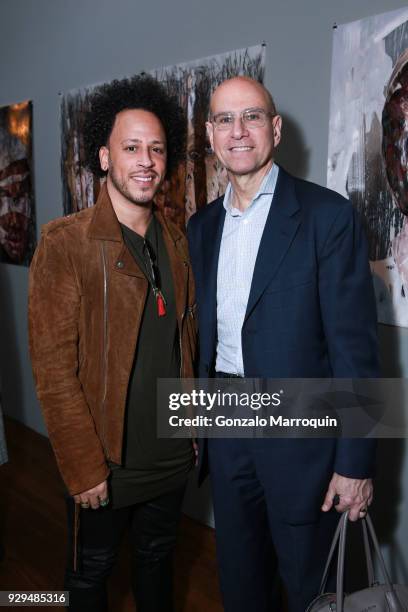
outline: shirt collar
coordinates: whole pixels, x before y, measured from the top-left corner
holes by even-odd
[[[255,205],[256,201],[263,195],[273,195],[275,190],[279,171],[279,168],[274,162],[272,166],[265,176],[256,194],[247,209],[243,212],[235,208],[231,207],[233,189],[231,183],[228,183],[225,193],[223,203],[225,210],[233,216],[242,216]]]

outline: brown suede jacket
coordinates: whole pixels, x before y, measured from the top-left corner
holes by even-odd
[[[106,479],[109,473],[107,459],[120,464],[121,458],[127,389],[148,288],[148,282],[125,245],[118,220],[104,185],[95,206],[64,218],[58,219],[44,226],[41,239],[31,264],[29,292],[29,328],[30,350],[37,392],[60,470],[69,492],[73,495],[89,489]],[[181,377],[192,377],[196,345],[196,327],[194,317],[194,285],[185,236],[182,231],[155,211],[156,217],[161,224],[173,274],[181,351]]]

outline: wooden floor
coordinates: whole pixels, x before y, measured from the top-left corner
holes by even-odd
[[[62,586],[65,560],[65,509],[60,478],[48,439],[13,420],[7,419],[5,423],[10,462],[0,467],[0,540],[3,544],[5,555],[0,564],[0,590],[61,590]],[[176,612],[222,612],[219,594],[215,558],[215,543],[213,530],[183,516],[176,556]],[[129,585],[129,552],[124,541],[119,562],[110,582],[110,609],[115,612],[134,612],[135,608]],[[44,609],[36,606],[35,610]]]

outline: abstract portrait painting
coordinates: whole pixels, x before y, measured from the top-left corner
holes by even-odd
[[[368,238],[370,263],[373,276],[379,323],[408,327],[408,63],[408,7],[337,27],[334,31],[329,139],[328,186],[349,198],[362,216]]]
[[[35,248],[36,232],[35,212],[33,192],[32,153],[32,104],[29,100],[21,103],[0,107],[0,263],[7,263],[28,266],[31,260]]]
[[[206,137],[205,122],[208,117],[210,97],[213,91],[224,79],[239,75],[251,76],[262,83],[265,66],[265,49],[264,44],[190,62],[153,70],[148,73],[160,81],[169,93],[175,96],[185,112],[187,127],[187,146],[185,162],[181,163],[170,180],[164,182],[156,203],[163,209],[164,214],[181,226],[185,224],[190,216],[199,208],[223,193],[227,183],[226,173],[216,158]],[[96,85],[69,92],[63,96],[61,108],[61,121],[62,141],[61,164],[63,187],[63,202],[64,214],[68,214],[92,205],[96,200],[100,187],[100,179],[92,175],[84,166],[82,130],[84,112],[87,108],[89,96]]]

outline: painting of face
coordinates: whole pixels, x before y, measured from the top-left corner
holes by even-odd
[[[384,107],[382,115],[383,136],[382,147],[388,183],[392,192],[396,204],[404,215],[408,215],[408,57],[407,62],[396,77],[392,84],[394,91],[386,101]]]
[[[19,265],[29,265],[35,246],[35,219],[31,172],[31,131],[32,111],[30,102],[7,106],[0,109],[0,262],[11,263]]]
[[[382,323],[408,327],[408,7],[338,26],[334,31],[329,137],[328,186],[350,199],[362,218],[368,240],[369,256],[377,302],[378,321]]]
[[[84,114],[88,107],[89,90],[85,89],[77,92],[69,92],[63,97],[61,105],[61,169],[63,188],[63,214],[71,214],[93,205],[98,196],[102,180],[94,176],[84,165],[85,156],[83,135],[82,131]]]
[[[205,125],[209,115],[209,104],[212,93],[219,84],[226,79],[239,75],[246,75],[262,82],[265,64],[265,48],[260,45],[177,65],[153,70],[149,73],[163,84],[169,94],[176,97],[180,105],[184,109],[187,123],[187,147],[185,161],[177,167],[170,178],[163,181],[155,196],[155,202],[168,218],[177,223],[180,227],[184,227],[189,218],[196,210],[224,193],[228,180],[224,166],[216,157],[209,141]],[[63,97],[61,108],[62,144],[61,166],[63,179],[64,203],[64,213],[68,214],[92,205],[95,201],[100,187],[100,179],[89,173],[84,167],[83,158],[82,119],[92,87],[81,90],[69,92]],[[117,175],[117,164],[113,161],[115,175]],[[157,186],[155,180],[152,186]]]

